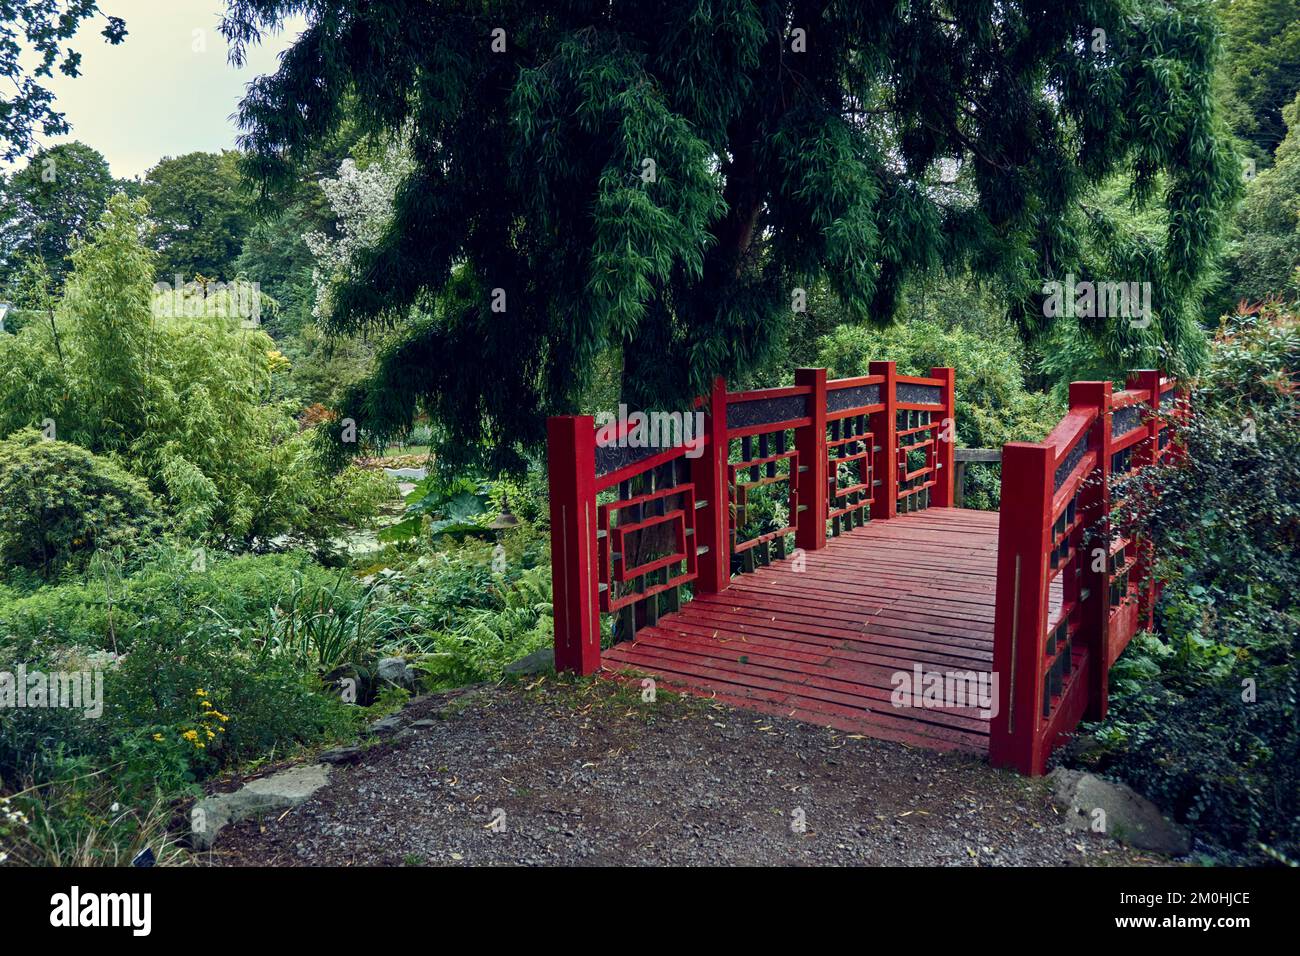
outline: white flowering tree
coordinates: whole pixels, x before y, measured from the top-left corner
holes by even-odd
[[[383,158],[362,168],[350,157],[340,164],[337,177],[320,179],[320,185],[335,216],[337,235],[331,236],[317,230],[303,237],[315,260],[313,275],[316,293],[313,315],[318,321],[329,318],[332,310],[333,290],[343,282],[358,279],[357,265],[362,253],[377,246],[393,220],[396,189],[414,166],[404,142],[390,145]]]

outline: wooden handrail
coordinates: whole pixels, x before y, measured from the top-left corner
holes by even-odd
[[[951,506],[955,473],[954,370],[933,367],[928,376],[898,376],[892,363],[871,363],[869,374],[828,381],[825,369],[799,369],[793,385],[729,393],[721,377],[690,408],[704,414],[704,434],[692,434],[692,445],[601,453],[595,446],[599,434],[620,443],[634,434],[631,422],[598,433],[591,416],[561,416],[548,421],[557,668],[589,673],[599,667],[600,613],[618,613],[629,632],[656,621],[661,599],[674,608],[684,585],[700,593],[714,593],[728,587],[734,564],[743,572],[786,552],[786,535],[793,534],[796,548],[813,551],[825,546],[829,524],[836,534],[854,528],[867,519],[891,519],[900,507]],[[790,485],[789,526],[744,541],[733,540],[748,491],[782,482]],[[667,553],[644,559],[631,542],[640,534],[668,534],[674,539]],[[742,462],[730,462],[732,442],[740,442]],[[855,473],[842,483],[836,472],[842,465]],[[908,451],[925,456],[925,463],[908,463]],[[912,401],[898,401],[900,384]]]
[[[1109,527],[1111,473],[1117,462],[1127,470],[1155,462],[1159,458],[1160,396],[1177,386],[1157,371],[1134,373],[1123,392],[1113,392],[1110,382],[1077,382],[1070,385],[1070,410],[1042,443],[1012,443],[1004,447],[994,637],[994,671],[999,683],[999,712],[990,722],[990,760],[997,765],[1010,766],[1030,775],[1044,772],[1049,755],[1085,717],[1101,720],[1107,709],[1109,669],[1142,622],[1149,622],[1154,583],[1150,579],[1150,552],[1138,544],[1136,557],[1127,553],[1133,542],[1115,540]],[[1130,410],[1144,403],[1149,414],[1138,420]],[[1115,438],[1112,426],[1122,418],[1125,431]]]

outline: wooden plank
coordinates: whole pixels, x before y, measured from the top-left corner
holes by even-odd
[[[736,578],[716,593],[705,593],[639,631],[636,641],[617,645],[605,654],[606,672],[629,670],[654,675],[666,687],[765,714],[781,714],[843,731],[928,748],[987,753],[988,723],[975,708],[894,707],[891,699],[897,676],[919,665],[924,671],[989,673],[992,667],[998,514],[936,507],[849,529],[818,550],[804,550],[798,573],[790,561],[779,561]],[[1049,604],[1060,609],[1060,587]]]

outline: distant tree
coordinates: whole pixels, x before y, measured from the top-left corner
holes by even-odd
[[[1217,7],[1226,34],[1223,69],[1234,104],[1231,109],[1235,131],[1257,149],[1262,157],[1270,157],[1287,133],[1282,111],[1300,90],[1300,0],[1218,0]]]
[[[238,154],[229,150],[218,153],[196,152],[165,158],[147,172],[142,187],[142,195],[149,201],[152,223],[151,242],[158,254],[159,280],[171,282],[178,273],[188,282],[198,275],[218,279],[233,279],[235,264],[253,221],[249,206],[249,197],[243,192],[238,165]]]
[[[1129,172],[1139,200],[1160,199],[1169,212],[1167,237],[1148,277],[1174,297],[1194,284],[1217,249],[1219,220],[1238,182],[1238,167],[1210,90],[1218,32],[1209,5],[1198,0],[1030,3],[759,0],[669,0],[655,4],[491,1],[469,6],[448,2],[322,0],[306,8],[308,25],[275,74],[255,81],[241,108],[250,171],[269,193],[295,178],[297,162],[347,119],[409,141],[415,167],[398,188],[392,224],[332,296],[335,330],[404,323],[404,338],[382,352],[374,381],[350,394],[347,411],[376,435],[405,433],[420,406],[445,426],[444,457],[485,452],[503,465],[540,439],[544,412],[572,409],[610,347],[622,348],[623,394],[640,405],[680,402],[719,372],[735,378],[772,357],[785,341],[796,293],[825,275],[852,321],[891,319],[906,278],[942,262],[964,262],[1007,285],[1025,336],[1042,333],[1042,281],[1085,266],[1083,195],[1113,172]],[[246,45],[304,6],[292,0],[231,0],[223,28],[239,59]],[[1181,314],[1156,317],[1158,336],[1188,336]],[[1100,340],[1122,350],[1123,329]]]
[[[1300,302],[1300,98],[1299,94],[1282,112],[1289,131],[1276,150],[1274,166],[1263,171],[1250,183],[1235,223],[1228,262],[1227,301],[1221,303],[1225,311],[1242,298],[1256,303],[1274,295],[1291,302]]]
[[[48,137],[67,134],[70,128],[64,116],[53,108],[53,94],[38,81],[51,76],[55,66],[66,76],[78,76],[81,55],[63,44],[76,34],[83,21],[100,14],[97,0],[0,0],[0,76],[10,81],[0,99],[0,157],[9,162],[30,151],[36,129]],[[126,23],[117,16],[107,16],[100,34],[111,44],[120,44],[127,36]]]
[[[102,154],[80,141],[39,150],[23,168],[9,177],[0,200],[0,280],[9,279],[24,257],[40,257],[55,285],[60,283],[70,264],[70,254],[76,240],[84,236],[100,217],[117,185]]]

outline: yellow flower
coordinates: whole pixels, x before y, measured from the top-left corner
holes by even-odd
[[[183,739],[193,742],[197,742],[197,731],[193,730],[188,730],[181,735]]]
[[[205,699],[201,702],[203,707],[208,708],[212,708],[213,706],[209,700]]]
[[[202,698],[207,696],[207,691],[201,688],[197,688],[195,692],[195,696]]]
[[[159,733],[155,733],[153,736],[154,741],[162,742],[164,739],[163,735]]]

